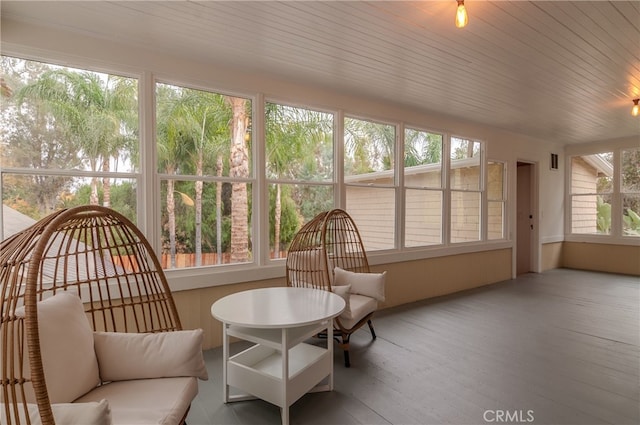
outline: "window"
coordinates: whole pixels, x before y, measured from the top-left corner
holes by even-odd
[[[232,95],[162,82],[140,85],[138,79],[1,56],[2,104],[0,190],[4,207],[0,214],[3,239],[55,210],[83,204],[98,204],[112,207],[140,225],[160,255],[162,266],[178,279],[211,273],[204,267],[216,267],[228,281],[241,281],[265,264],[272,277],[281,272],[275,260],[284,258],[295,233],[318,213],[339,205],[355,219],[368,252],[409,249],[418,252],[462,243],[505,239],[506,205],[506,163],[494,161],[484,164],[484,143],[417,128],[345,116],[342,134],[335,134],[337,113],[272,102],[254,105],[250,95]],[[620,181],[605,173],[598,177],[609,183],[575,194],[576,202],[592,201],[590,224],[596,230],[598,198],[612,209],[612,229],[633,237],[638,235],[640,192],[637,173],[638,148],[612,152],[624,171]],[[153,123],[156,136],[144,132],[144,150],[138,135]],[[138,112],[153,101],[153,111]],[[263,117],[253,117],[254,111],[265,112]],[[149,121],[140,124],[140,115]],[[204,269],[182,272],[190,268]]]
[[[284,258],[288,247],[299,228],[319,213],[333,208],[334,204],[334,159],[333,114],[273,103],[266,103],[265,133],[266,161],[265,167],[269,190],[269,233],[271,258]]]
[[[571,190],[572,234],[610,234],[611,230],[613,182],[613,151],[591,155],[575,156],[571,158]]]
[[[165,84],[156,84],[156,127],[158,170],[160,181],[162,245],[162,262],[164,268],[178,268],[222,264],[246,263],[252,261],[251,226],[251,197],[253,186],[252,156],[250,127],[251,121],[251,101],[247,99]]]
[[[489,161],[487,165],[487,196],[488,200],[487,219],[487,240],[505,239],[505,234],[506,197],[506,187],[505,183],[506,169],[506,163],[494,161]]]
[[[443,185],[442,176],[443,135],[409,128],[405,128],[404,151],[405,217],[405,230],[404,243],[406,247],[413,247],[442,244]]]
[[[450,179],[449,180],[451,201],[450,214],[450,239],[451,243],[478,241],[481,239],[480,229],[482,192],[481,191],[481,142],[453,137],[452,136],[450,149],[449,168]]]
[[[39,219],[57,210],[78,205],[97,204],[112,207],[137,223],[137,205],[139,141],[138,136],[138,83],[137,79],[1,56],[1,70],[6,88],[2,93],[1,164],[1,187],[3,207],[3,222],[2,237],[5,238],[29,226]]]
[[[621,191],[622,213],[622,227],[624,236],[629,236],[640,237],[640,148],[634,149],[625,149],[621,151]]]
[[[366,249],[371,251],[395,248],[395,213],[396,183],[394,169],[396,138],[396,126],[346,117],[344,121],[344,176],[346,196],[346,208],[357,224]]]
[[[598,153],[571,156],[570,173],[570,225],[571,233],[577,235],[591,235],[608,236],[613,238],[626,237],[640,237],[640,148],[624,148]]]

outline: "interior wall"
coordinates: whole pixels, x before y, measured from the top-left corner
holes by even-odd
[[[598,244],[582,242],[564,242],[562,252],[563,266],[568,268],[616,273],[640,276],[640,246],[604,244]]]
[[[511,249],[495,250],[383,265],[371,267],[373,272],[386,272],[386,301],[380,304],[380,309],[387,308],[432,297],[444,295],[509,279],[511,271]],[[284,277],[232,285],[219,286],[175,292],[174,295],[182,324],[184,329],[200,328],[204,330],[204,349],[220,346],[222,339],[222,324],[211,317],[210,311],[211,305],[219,299],[232,293],[255,288],[281,286],[286,285]]]
[[[550,243],[542,244],[542,248],[541,250],[542,254],[541,265],[543,272],[549,270],[563,267],[563,242],[556,242],[554,243]]]

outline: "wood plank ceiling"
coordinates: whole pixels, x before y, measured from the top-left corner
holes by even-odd
[[[510,130],[565,145],[632,136],[640,138],[640,117],[631,117],[632,99],[640,97],[640,1],[465,1],[470,18],[467,28],[456,29],[453,22],[456,5],[454,0],[410,2],[388,1],[275,1],[140,2],[128,1],[44,2],[1,1],[2,20],[35,23],[202,61],[227,64],[300,82],[404,104]]]

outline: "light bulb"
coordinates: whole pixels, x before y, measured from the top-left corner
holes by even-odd
[[[464,4],[464,0],[457,0],[458,4],[456,15],[455,23],[457,28],[462,28],[467,25],[468,21],[468,17]]]
[[[632,116],[636,117],[638,116],[640,112],[640,108],[639,103],[640,99],[634,99],[633,101],[634,105],[632,108],[631,112]]]

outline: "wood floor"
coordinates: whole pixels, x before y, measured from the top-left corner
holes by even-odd
[[[373,344],[366,326],[352,337],[351,369],[342,366],[342,352],[335,351],[335,392],[306,394],[292,406],[290,412],[292,424],[472,424],[496,423],[571,424],[640,424],[640,278],[634,277],[561,269],[532,274],[471,291],[382,311],[373,319],[378,339]],[[205,352],[210,378],[207,382],[200,381],[200,391],[187,419],[189,425],[222,424],[280,424],[280,409],[263,401],[249,401],[227,404],[222,403],[222,378],[221,348]],[[239,342],[234,349],[244,348]]]

